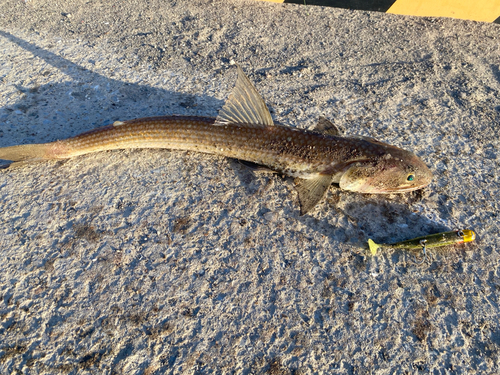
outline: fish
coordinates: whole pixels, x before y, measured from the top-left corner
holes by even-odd
[[[369,248],[372,255],[376,255],[379,248],[406,249],[412,250],[421,249],[425,246],[427,248],[432,248],[464,243],[474,241],[476,237],[474,230],[464,229],[462,230],[457,230],[445,232],[419,237],[412,239],[390,244],[377,244],[372,239],[368,239]]]
[[[10,161],[6,169],[23,166],[32,162],[70,158],[85,154],[107,150],[141,148],[156,148],[202,152],[242,160],[294,178],[300,206],[300,216],[308,213],[322,200],[331,184],[338,184],[341,189],[359,193],[382,194],[407,192],[423,188],[432,181],[432,171],[413,153],[369,137],[357,136],[344,136],[333,123],[324,117],[320,117],[316,126],[309,130],[288,126],[274,122],[264,100],[241,68],[237,65],[237,78],[235,86],[216,118],[191,116],[167,116],[149,117],[115,122],[110,125],[94,129],[70,138],[49,143],[20,145],[0,148],[0,159]]]

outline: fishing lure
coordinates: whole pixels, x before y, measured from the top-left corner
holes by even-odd
[[[369,238],[368,243],[372,255],[376,255],[378,249],[382,247],[397,249],[408,249],[413,250],[418,249],[422,249],[425,256],[425,249],[428,248],[440,247],[474,241],[476,236],[474,231],[468,229],[458,230],[439,233],[426,236],[423,236],[408,240],[390,244],[378,244]]]

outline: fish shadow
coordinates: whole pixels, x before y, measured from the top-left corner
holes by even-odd
[[[403,199],[399,197],[393,199],[386,197],[380,197],[376,198],[366,198],[359,202],[352,202],[345,205],[344,212],[353,219],[354,225],[362,231],[365,236],[364,241],[371,237],[375,242],[390,243],[405,240],[415,237],[442,232],[450,229],[444,225],[436,222],[417,212],[410,205],[399,202]]]
[[[0,108],[0,119],[3,135],[0,139],[0,147],[22,144],[50,142],[70,137],[92,129],[110,124],[116,121],[150,116],[167,115],[215,116],[225,102],[210,96],[177,92],[138,83],[130,83],[103,75],[4,31],[0,30],[0,35],[46,63],[48,67],[40,74],[50,82],[40,85],[35,83],[14,85],[19,93],[18,99],[13,103]],[[300,217],[296,196],[293,204],[284,208],[283,214],[295,217],[316,231],[334,240],[347,242],[357,247],[365,247],[368,238],[381,242],[394,242],[423,235],[440,232],[448,229],[411,210],[409,206],[381,197],[366,196],[343,192],[350,202],[339,206],[334,202],[326,203],[320,203],[319,209],[337,210],[339,219],[337,225],[330,224],[331,216],[311,214]],[[249,194],[255,194],[260,187],[255,182],[255,173],[231,159],[231,165]],[[64,82],[51,82],[50,77],[56,69],[70,77]],[[272,178],[282,178],[277,176],[263,174]],[[178,79],[173,72],[171,78]]]
[[[328,197],[323,209],[336,211],[336,224],[331,224],[331,217],[327,215],[319,219],[306,215],[301,220],[308,226],[333,240],[350,244],[365,253],[363,249],[367,249],[367,242],[369,238],[378,243],[391,243],[450,230],[447,226],[436,222],[415,210],[412,206],[413,202],[405,203],[408,197],[394,197],[358,194],[338,190]],[[416,196],[418,192],[410,193],[412,198]]]
[[[300,216],[299,204],[293,190],[293,178],[282,176],[277,173],[262,171],[257,171],[235,159],[229,159],[230,166],[249,196],[258,193],[267,179],[279,179],[281,184],[286,185],[289,191],[288,198],[294,201],[294,204],[281,206],[282,214],[288,217],[294,217],[312,230],[317,232],[333,241],[338,241],[349,244],[356,248],[361,249],[367,248],[367,242],[369,238],[378,243],[391,243],[431,234],[447,231],[459,228],[450,228],[434,221],[416,211],[412,205],[421,200],[424,194],[421,190],[398,195],[374,195],[354,193],[340,190],[337,184],[333,184],[324,200],[320,202],[316,208],[306,215]],[[335,211],[336,223],[332,224],[331,214],[326,211]]]
[[[223,106],[223,101],[209,96],[171,91],[138,83],[130,83],[117,79],[111,78],[81,66],[67,59],[4,31],[0,30],[0,35],[46,63],[47,67],[42,69],[40,76],[27,78],[28,84],[14,84],[18,94],[15,102],[0,108],[0,121],[4,135],[0,139],[0,147],[4,147],[19,144],[51,142],[60,139],[71,137],[94,128],[108,125],[118,120],[122,121],[135,118],[164,115],[216,116],[218,110]],[[50,78],[56,69],[68,76],[69,80],[62,81],[60,75],[51,82]],[[180,75],[172,72],[160,72],[168,79],[181,79]],[[89,59],[85,61],[95,66],[98,62]],[[41,85],[37,81],[50,82]],[[102,71],[109,67],[100,67]],[[115,74],[110,70],[109,75]]]

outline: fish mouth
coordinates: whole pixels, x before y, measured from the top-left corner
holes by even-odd
[[[417,186],[405,187],[391,188],[387,188],[380,190],[369,192],[369,193],[373,194],[377,194],[377,193],[381,194],[388,193],[403,193],[418,190],[425,188],[429,184],[424,184]]]
[[[368,186],[370,187],[362,186],[350,187],[351,188],[346,187],[343,189],[355,192],[369,194],[381,194],[402,193],[409,192],[425,188],[429,184],[427,183],[416,186],[400,187],[385,187],[381,188],[376,186]]]

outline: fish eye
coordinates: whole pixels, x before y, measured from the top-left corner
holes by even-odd
[[[415,177],[415,175],[411,174],[409,176],[408,174],[407,181],[413,181]]]
[[[458,231],[457,234],[459,237],[464,237],[464,232],[462,231]]]

